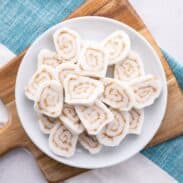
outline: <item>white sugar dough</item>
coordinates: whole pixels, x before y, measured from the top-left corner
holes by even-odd
[[[36,111],[39,113],[44,114],[50,117],[57,117],[61,114],[63,106],[63,88],[61,84],[57,81],[55,80],[51,80],[53,81],[47,81],[42,84],[41,85],[39,89],[37,94],[36,99],[34,106]]]
[[[77,69],[77,65],[76,64],[68,63],[64,63],[60,65],[56,68],[57,74],[57,78],[63,85],[63,83],[65,79],[69,74],[73,74],[75,73]]]
[[[53,118],[45,115],[39,114],[37,115],[38,117],[40,130],[44,133],[46,134],[50,134],[52,128],[59,122],[61,121],[57,118]]]
[[[127,112],[123,112],[115,109],[111,109],[112,114],[113,112],[114,119],[111,123],[107,124],[99,133],[97,136],[97,140],[98,139],[100,143],[106,146],[118,146],[122,140],[126,137],[128,131],[129,125],[129,116]]]
[[[46,49],[42,49],[42,51],[41,49],[38,55],[38,68],[44,65],[49,66],[55,69],[58,65],[60,65],[63,61],[58,55],[58,54],[50,50]]]
[[[129,112],[128,110],[129,116],[129,128],[128,132],[132,134],[136,134],[139,135],[141,131],[144,120],[144,109],[138,109],[132,108]]]
[[[88,135],[87,132],[82,133],[79,137],[79,141],[82,146],[92,154],[96,154],[100,152],[102,148],[102,146],[97,139],[96,136]]]
[[[37,114],[37,119],[41,132],[49,135],[49,146],[51,151],[57,155],[65,157],[70,157],[74,155],[78,143],[91,154],[96,154],[100,152],[104,146],[114,147],[119,145],[128,134],[133,134],[140,135],[144,121],[144,108],[154,103],[155,99],[159,97],[162,89],[162,84],[159,77],[152,75],[145,75],[144,66],[142,60],[138,54],[131,49],[131,41],[129,36],[122,30],[118,30],[109,35],[104,39],[98,42],[90,37],[87,38],[85,34],[79,35],[76,31],[63,27],[56,30],[53,34],[53,40],[55,51],[46,48],[38,50],[39,52],[38,57],[37,70],[29,81],[25,89],[25,93],[26,97],[34,102],[34,109]]]
[[[121,62],[115,65],[114,72],[114,78],[123,81],[130,81],[134,79],[138,78],[144,75],[144,68],[143,63],[141,59],[138,54],[132,51],[130,51],[130,52],[126,58]]]
[[[27,86],[25,88],[25,95],[31,100],[35,100],[35,97],[38,89],[41,84],[42,83],[46,81],[53,80],[57,79],[56,78],[56,74],[55,71],[51,68],[47,66],[43,66],[41,67],[40,67],[32,77],[29,82]]]
[[[108,61],[108,56],[104,49],[98,44],[97,43],[89,42],[91,43],[86,43],[84,47],[81,52],[78,62],[79,66],[78,69],[80,73],[81,74],[86,76],[99,77],[105,77],[107,69]]]
[[[64,104],[63,107],[63,109],[61,115],[59,117],[60,119],[67,128],[73,132],[73,133],[78,134],[82,133],[84,131],[84,127],[81,122],[75,110],[74,106],[72,106],[68,104]]]
[[[154,103],[155,99],[159,97],[160,93],[161,93],[162,85],[160,78],[153,75],[146,75],[148,76],[144,76],[131,82],[130,86],[133,92],[135,97],[135,101],[134,106],[139,109],[146,107]]]
[[[103,127],[107,124],[109,123],[114,119],[113,116],[112,112],[101,102],[98,100],[91,106],[76,106],[75,108],[78,115],[82,123],[86,129],[89,135],[94,135],[98,134]]]
[[[77,61],[81,47],[81,39],[77,32],[74,31],[70,29],[66,28],[62,28],[60,29],[59,29],[54,33],[53,38],[56,50],[58,52],[59,56],[65,60],[72,61],[74,64]]]
[[[78,136],[74,134],[70,131],[61,123],[57,123],[51,131],[49,138],[49,146],[52,151],[56,154],[65,157],[70,157],[74,155],[78,138]]]
[[[103,82],[104,86],[104,90],[103,94],[101,98],[102,101],[113,108],[120,110],[127,111],[131,109],[134,104],[134,96],[130,88],[127,84],[119,81],[119,80],[109,78],[105,78],[101,80]]]
[[[103,86],[102,82],[87,77],[76,75],[70,75],[64,80],[65,98],[65,102],[69,104],[77,104],[92,105],[95,101],[97,98],[97,97],[101,95],[103,91]]]
[[[125,32],[120,30],[121,31],[116,31],[107,37],[107,38],[103,40],[102,44],[104,48],[109,55],[109,65],[115,64],[121,62],[128,54],[130,50],[130,41],[129,37]]]

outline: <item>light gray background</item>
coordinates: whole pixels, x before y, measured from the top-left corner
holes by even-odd
[[[144,21],[146,25],[147,25],[160,46],[160,47],[165,49],[179,61],[183,64],[183,54],[182,50],[183,44],[183,1],[181,0],[130,0],[130,1]],[[30,153],[22,149],[18,149],[11,152],[7,155],[0,159],[0,183],[25,183],[23,182],[29,183],[36,182],[41,183],[45,181],[34,160]]]

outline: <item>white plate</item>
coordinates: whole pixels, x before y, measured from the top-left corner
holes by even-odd
[[[158,56],[148,42],[137,32],[128,26],[117,21],[111,19],[99,17],[81,17],[65,21],[54,26],[37,38],[28,50],[20,65],[17,77],[15,94],[16,98],[16,105],[21,122],[26,132],[30,138],[38,148],[50,157],[60,162],[71,166],[85,168],[98,168],[110,166],[126,160],[134,155],[144,148],[145,145],[150,141],[157,131],[163,118],[165,112],[167,100],[167,86],[164,71]],[[145,109],[145,119],[141,135],[140,136],[128,135],[122,143],[117,147],[109,148],[105,147],[98,155],[91,155],[86,151],[79,147],[73,157],[68,159],[63,157],[58,156],[51,152],[48,146],[48,136],[41,133],[38,124],[38,120],[35,112],[33,108],[33,103],[26,98],[24,94],[24,88],[35,71],[37,67],[37,56],[41,48],[46,48],[54,50],[53,38],[53,34],[57,29],[62,27],[68,27],[75,30],[81,35],[83,39],[89,39],[99,41],[103,39],[108,35],[116,30],[124,30],[130,36],[132,49],[138,52],[144,61],[145,71],[147,73],[151,73],[161,77],[163,85],[163,89],[160,96],[153,105]]]

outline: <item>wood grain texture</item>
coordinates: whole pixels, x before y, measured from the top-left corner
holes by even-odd
[[[166,72],[168,87],[168,104],[166,114],[160,129],[150,143],[149,146],[159,143],[174,137],[183,133],[183,120],[182,116],[183,112],[183,94],[179,88],[176,80],[163,56],[161,51],[145,25],[132,7],[127,0],[89,0],[83,5],[70,15],[68,18],[71,18],[79,16],[94,15],[110,17],[116,19],[125,23],[129,25],[135,29],[147,39],[152,45],[157,52],[162,62],[164,68]],[[8,109],[9,113],[9,121],[6,126],[2,129],[0,129],[0,155],[1,155],[12,149],[16,147],[24,147],[30,150],[36,159],[40,168],[49,182],[57,182],[73,176],[82,172],[87,171],[83,169],[74,168],[61,164],[51,159],[42,153],[30,140],[26,134],[20,123],[15,104],[14,97],[15,80],[20,62],[26,52],[26,50],[23,52],[6,65],[0,70],[0,98],[2,98]]]

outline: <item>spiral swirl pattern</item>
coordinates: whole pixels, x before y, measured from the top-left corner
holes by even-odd
[[[61,58],[54,52],[50,50],[46,49],[42,49],[39,54],[38,57],[38,68],[44,65],[49,66],[55,69],[55,68],[63,62]]]
[[[50,134],[51,130],[56,124],[57,123],[61,121],[57,118],[47,117],[49,116],[38,114],[39,124],[40,129],[43,133],[48,134]]]
[[[54,81],[48,81],[42,84],[40,87],[36,98],[37,98],[35,102],[35,110],[42,114],[44,114],[51,117],[58,117],[61,113],[63,105],[63,89],[61,84],[57,81],[53,80]]]
[[[61,123],[57,123],[53,129],[51,131],[49,138],[49,146],[50,148],[55,154],[66,157],[70,157],[74,155],[75,150],[78,138],[78,136],[73,134]]]
[[[103,91],[103,86],[101,82],[87,77],[75,75],[70,75],[65,79],[64,83],[65,95],[65,102],[69,104],[80,104],[91,105],[96,99]]]
[[[140,109],[150,105],[154,103],[155,99],[160,95],[161,89],[162,88],[160,79],[159,78],[152,75],[148,75],[143,77],[142,77],[133,81],[130,85],[134,94],[135,98],[135,102],[134,106],[138,109]]]
[[[77,68],[78,67],[74,64],[68,63],[64,63],[60,65],[56,68],[58,74],[57,77],[59,81],[63,84],[64,84],[64,81],[69,74],[74,74]]]
[[[122,81],[130,81],[134,79],[138,78],[144,75],[144,67],[142,62],[140,58],[136,53],[131,51],[126,58],[126,59],[123,60],[123,62],[116,64],[114,70],[114,78],[115,78]]]
[[[82,123],[86,129],[88,133],[88,134],[92,135],[96,135],[106,124],[110,123],[113,119],[113,115],[109,109],[101,102],[97,100],[93,105],[88,107],[84,106],[76,106],[75,108],[78,115]]]
[[[79,69],[81,73],[82,74],[87,76],[98,77],[105,77],[107,69],[108,62],[108,58],[107,54],[102,47],[96,44],[97,43],[92,43],[88,44],[84,47],[80,57],[79,58],[78,63],[79,61]]]
[[[57,51],[61,58],[65,59],[66,60],[75,60],[75,62],[78,58],[78,56],[80,49],[81,45],[81,41],[79,35],[74,31],[67,28],[61,28],[55,32],[54,37],[53,35],[55,47]]]
[[[141,130],[144,120],[144,111],[143,109],[139,110],[139,109],[132,108],[128,113],[129,113],[129,133],[136,134],[140,134]]]
[[[54,70],[47,66],[42,66],[42,67],[38,69],[38,70],[32,77],[28,84],[25,88],[25,95],[31,100],[35,100],[36,92],[37,94],[38,89],[43,82],[56,79],[56,76]]]
[[[106,146],[118,146],[123,139],[124,139],[127,134],[129,126],[129,118],[128,113],[120,111],[115,109],[111,109],[112,114],[113,112],[114,119],[111,123],[107,124],[99,133],[97,136],[97,138],[101,144],[105,145]]]
[[[130,88],[125,84],[121,82],[114,79],[106,78],[104,79],[102,79],[102,81],[104,84],[104,91],[101,100],[105,103],[113,108],[121,110],[127,111],[131,109],[134,103],[134,97],[132,93]]]
[[[62,121],[65,126],[74,133],[77,134],[79,134],[83,132],[84,130],[84,128],[75,110],[74,106],[68,105],[69,104],[64,104],[63,108],[62,113],[59,117]]]
[[[85,132],[83,133],[79,136],[79,141],[82,146],[92,154],[95,154],[101,151],[102,147],[102,146],[97,139],[96,136],[93,136],[89,135]]]
[[[116,31],[105,39],[102,44],[104,48],[109,54],[109,65],[115,64],[121,62],[127,55],[130,50],[130,40],[128,36],[125,32],[121,31]]]

